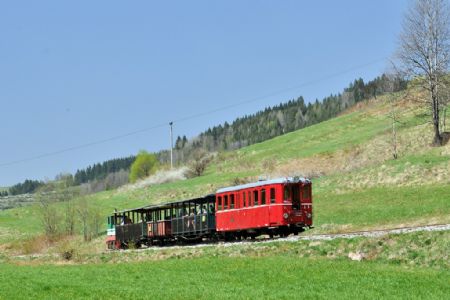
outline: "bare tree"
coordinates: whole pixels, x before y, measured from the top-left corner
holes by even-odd
[[[392,147],[392,155],[394,159],[398,159],[397,125],[399,122],[400,116],[398,111],[396,105],[399,99],[407,97],[408,92],[406,90],[403,95],[394,94],[394,92],[400,90],[401,79],[396,76],[397,72],[393,64],[394,69],[389,71],[385,73],[385,80],[382,81],[382,86],[379,87],[384,91],[387,92],[386,98],[390,108],[389,113],[389,118],[391,119],[392,135],[392,139],[391,143]]]
[[[44,230],[47,237],[53,237],[59,234],[60,230],[61,222],[61,218],[58,211],[55,206],[57,199],[56,192],[54,191],[54,187],[50,184],[46,184],[40,188],[36,194],[36,197],[39,208],[39,212]]]
[[[102,219],[103,221],[101,212],[98,207],[91,207],[90,216],[90,233],[91,237],[96,237],[98,236],[100,231],[101,231]]]
[[[58,202],[63,202],[65,207],[64,216],[65,233],[69,235],[74,235],[75,233],[76,215],[76,211],[74,203],[74,199],[79,193],[79,189],[72,188],[73,181],[73,177],[64,175],[59,182],[54,183],[55,189],[55,194]]]
[[[66,234],[70,235],[74,235],[75,233],[76,215],[76,211],[75,206],[72,200],[70,200],[66,202],[65,213],[65,228]]]
[[[390,102],[390,114],[392,129],[392,154],[394,159],[398,159],[397,140],[397,131],[396,126],[398,122],[398,115],[395,104],[396,100],[394,95],[390,94],[388,97],[388,101]]]
[[[78,205],[77,210],[82,226],[83,235],[84,241],[90,241],[91,237],[89,227],[89,222],[90,208],[87,201],[85,197],[84,197],[79,201]]]
[[[88,242],[99,234],[101,228],[102,220],[102,214],[100,209],[89,203],[87,197],[81,197],[77,204],[76,210],[81,224],[84,241]]]
[[[203,150],[198,150],[194,155],[193,159],[190,164],[188,169],[188,173],[187,176],[191,178],[194,177],[202,176],[207,166],[210,162],[212,158],[212,156],[205,151]]]
[[[401,64],[401,68],[407,78],[415,78],[415,82],[419,83],[420,87],[424,89],[428,92],[429,96],[426,102],[431,109],[432,121],[434,132],[434,137],[433,141],[435,145],[442,145],[442,136],[440,118],[441,117],[440,110],[442,106],[440,90],[446,87],[446,74],[449,65],[450,33],[449,27],[450,23],[450,10],[447,1],[443,0],[416,0],[405,16],[402,33],[400,36],[400,45],[397,54],[399,60]]]

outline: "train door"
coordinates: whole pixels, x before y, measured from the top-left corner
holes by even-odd
[[[299,210],[300,208],[300,185],[298,184],[294,184],[292,185],[291,186],[292,204],[292,209],[295,210]]]
[[[305,217],[305,223],[310,226],[312,225],[312,194],[311,183],[308,183],[301,186],[301,201],[302,213]]]
[[[269,207],[269,213],[270,225],[272,226],[276,225],[279,220],[278,217],[282,215],[282,207],[278,205],[275,205],[277,201],[276,194],[276,188],[272,186],[269,190],[269,197],[268,201]]]
[[[270,198],[269,200],[270,194],[270,189],[262,188],[260,191],[260,203],[261,207],[260,210],[262,214],[263,217],[261,221],[264,226],[269,226],[270,222],[270,204]]]

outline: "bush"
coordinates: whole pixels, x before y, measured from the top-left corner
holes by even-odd
[[[138,179],[142,179],[149,176],[154,173],[158,170],[159,163],[155,155],[144,151],[140,151],[131,167],[130,174],[129,178],[132,183],[136,182]]]
[[[213,157],[204,151],[197,151],[194,155],[194,157],[190,164],[186,175],[190,178],[201,176],[202,176],[207,166],[211,161]]]
[[[61,254],[62,258],[66,260],[71,260],[73,256],[74,252],[74,249],[70,249],[63,251]]]

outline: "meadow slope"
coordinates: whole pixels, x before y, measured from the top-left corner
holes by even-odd
[[[239,180],[257,180],[259,176],[272,177],[294,175],[303,175],[313,179],[314,217],[317,232],[328,232],[408,225],[424,225],[450,222],[450,143],[442,147],[432,147],[430,143],[432,131],[423,110],[405,101],[399,101],[395,107],[400,119],[397,135],[399,159],[392,160],[390,105],[386,101],[391,95],[362,103],[345,114],[331,120],[260,143],[231,152],[219,153],[201,177],[136,188],[130,186],[113,191],[107,191],[88,196],[88,201],[105,216],[115,208],[123,209],[171,200],[187,198],[212,193],[219,187],[228,186]],[[12,235],[22,237],[37,234],[41,231],[37,206],[29,206],[0,212],[0,242],[10,239]],[[59,204],[62,209],[64,204]]]

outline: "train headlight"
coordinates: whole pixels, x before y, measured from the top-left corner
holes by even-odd
[[[307,213],[307,217],[309,220],[312,216],[312,214],[311,213]]]
[[[288,213],[284,213],[283,215],[284,219],[288,219],[289,215]]]

